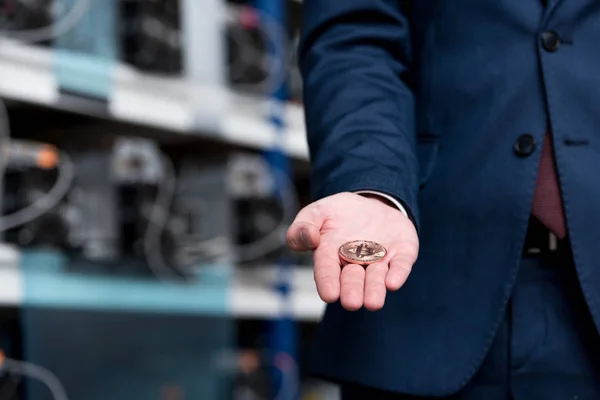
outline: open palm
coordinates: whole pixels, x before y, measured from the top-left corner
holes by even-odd
[[[298,251],[314,250],[314,274],[318,292],[323,301],[330,303],[339,300],[345,309],[354,310],[364,307],[370,310],[380,309],[384,304],[387,290],[398,290],[406,281],[418,254],[418,238],[413,223],[401,211],[378,198],[351,193],[340,193],[322,199],[307,206],[301,210],[287,232],[287,240],[290,247]],[[339,257],[338,250],[341,245],[351,240],[368,240],[380,243],[388,250],[384,259],[365,268],[359,265],[342,263]]]

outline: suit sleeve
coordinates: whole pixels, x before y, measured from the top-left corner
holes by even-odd
[[[354,193],[361,194],[369,194],[382,197],[382,198],[387,200],[391,203],[401,212],[406,216],[408,217],[408,214],[405,208],[398,200],[391,196],[380,192],[368,190],[360,190]]]
[[[300,69],[303,77],[307,135],[312,165],[312,195],[317,199],[341,192],[366,190],[384,193],[401,201],[414,223],[418,224],[418,162],[415,151],[415,123],[413,94],[409,86],[411,56],[408,20],[399,0],[304,0],[302,35],[298,52]]]

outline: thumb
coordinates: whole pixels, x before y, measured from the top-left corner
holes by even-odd
[[[319,245],[320,239],[320,230],[324,221],[317,203],[312,203],[302,209],[297,215],[287,232],[286,237],[287,242],[290,248],[297,251],[306,251],[315,249]]]

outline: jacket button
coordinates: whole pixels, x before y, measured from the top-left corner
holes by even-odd
[[[561,44],[560,37],[557,32],[550,30],[542,32],[541,38],[542,46],[549,52],[554,52],[558,50]]]
[[[514,150],[517,155],[521,157],[526,157],[532,154],[536,148],[536,144],[535,140],[533,136],[529,134],[521,134],[518,138],[514,146]]]

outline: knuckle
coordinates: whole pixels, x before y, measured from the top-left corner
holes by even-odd
[[[315,282],[319,285],[323,285],[335,282],[336,278],[335,274],[331,271],[323,271],[323,270],[319,268],[315,268],[313,276]]]
[[[308,206],[311,207],[310,212],[312,216],[315,220],[319,220],[321,215],[322,215],[323,209],[323,204],[321,201],[317,201]]]

